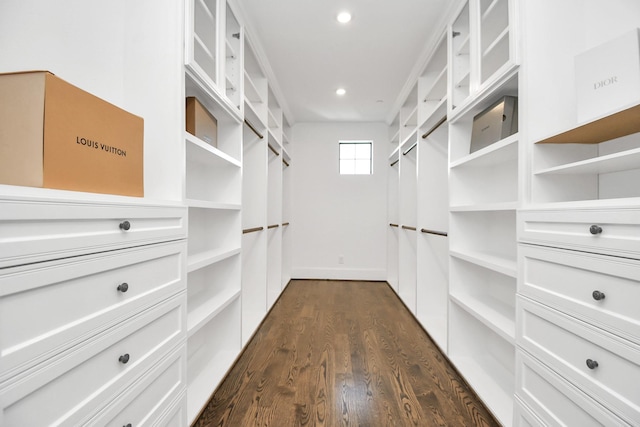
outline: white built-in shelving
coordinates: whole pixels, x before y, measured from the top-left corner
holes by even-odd
[[[195,96],[217,121],[217,143],[212,145],[184,131],[185,157],[184,202],[188,207],[187,282],[187,419],[192,423],[241,349],[241,295],[242,208],[243,130],[242,119],[244,107],[242,92],[244,84],[243,53],[243,31],[230,4],[222,0],[190,0],[186,5],[185,96]]]

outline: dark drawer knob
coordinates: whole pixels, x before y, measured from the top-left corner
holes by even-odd
[[[119,357],[119,362],[123,364],[129,363],[128,362],[130,358],[129,354],[124,354]]]
[[[129,423],[126,425],[122,427],[132,427],[132,425],[133,424]]]
[[[131,227],[131,225],[129,221],[124,221],[119,224],[119,228],[124,231],[128,231]]]
[[[605,299],[605,294],[599,291],[595,290],[592,294],[593,299],[599,301]]]
[[[117,290],[120,292],[124,293],[128,291],[129,287],[130,286],[126,283],[121,283],[123,284],[118,285]],[[595,292],[594,293],[595,295]]]
[[[590,359],[587,359],[586,362],[587,367],[592,370],[597,368],[598,366],[598,362],[594,360]]]
[[[597,225],[591,225],[590,229],[589,230],[592,235],[596,235],[601,234],[603,230],[602,227],[601,227]]]

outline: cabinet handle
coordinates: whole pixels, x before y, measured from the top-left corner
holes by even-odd
[[[123,364],[129,363],[128,362],[130,358],[129,354],[124,354],[119,357],[119,362]]]
[[[592,294],[593,299],[599,301],[605,299],[605,294],[597,290],[594,290]]]
[[[598,362],[594,360],[590,359],[587,359],[586,362],[587,367],[592,370],[597,368],[598,366]]]
[[[126,425],[122,427],[132,427],[132,425],[133,424],[129,423]]]
[[[119,228],[124,231],[128,231],[131,227],[131,225],[129,221],[124,221],[119,224]]]
[[[124,293],[128,291],[129,286],[126,282],[119,285],[118,284],[117,290],[120,292]]]
[[[603,230],[600,226],[596,225],[591,225],[590,229],[589,230],[592,235],[596,235],[601,234]]]

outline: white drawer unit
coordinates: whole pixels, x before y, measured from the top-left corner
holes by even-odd
[[[151,366],[162,360],[171,349],[184,341],[186,322],[186,295],[182,293],[134,316],[74,348],[14,377],[0,386],[0,406],[2,410],[0,421],[2,425],[23,427],[51,425],[56,426],[79,425],[94,417],[95,413],[123,394]],[[175,383],[177,377],[167,381]]]
[[[173,427],[178,427],[186,425],[186,413],[181,417],[176,417],[176,404],[180,404],[186,392],[185,378],[186,354],[186,344],[182,344],[175,349],[147,372],[128,390],[121,395],[108,407],[87,423],[86,427],[101,426],[118,427],[130,425],[137,427],[156,425],[167,425]],[[166,424],[168,418],[172,420],[173,424]]]
[[[543,306],[524,297],[519,297],[517,302],[519,311],[521,316],[517,333],[521,347],[580,389],[621,418],[632,425],[640,425],[640,350],[640,346],[627,341],[552,309]]]
[[[115,204],[63,201],[35,200],[13,198],[0,200],[0,268],[98,252],[170,240],[185,239],[187,232],[186,208],[175,205]]]
[[[519,281],[519,293],[541,303],[578,318],[640,345],[640,311],[637,306],[640,299],[640,260],[579,252],[522,244],[519,251],[520,273],[523,277]]]
[[[185,280],[186,245],[184,241],[167,243],[77,257],[0,270],[0,381],[4,381],[17,373],[38,363],[54,357],[59,353],[111,327],[119,324],[138,311],[186,289]]]
[[[640,208],[631,204],[625,206],[570,208],[557,208],[524,210],[520,211],[519,232],[519,238],[521,242],[558,247],[582,251],[600,253],[625,257],[640,258]]]
[[[516,354],[516,362],[518,367],[516,382],[516,392],[515,425],[521,427],[556,426],[567,426],[593,427],[606,426],[623,426],[628,425],[598,403],[522,350],[518,350]]]

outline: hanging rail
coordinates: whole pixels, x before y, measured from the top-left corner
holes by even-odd
[[[399,162],[399,159],[396,160],[389,165],[392,167]]]
[[[254,227],[256,228],[243,229],[242,233],[245,234],[251,233],[259,231],[261,231],[265,228],[263,227]]]
[[[277,156],[281,155],[280,154],[272,145],[268,143],[268,148]]]
[[[268,225],[268,227],[266,228],[271,229],[277,228],[281,225],[277,224],[272,224],[274,225]]]
[[[388,224],[392,227],[397,227],[395,228],[399,227],[399,225],[394,223],[393,223]]]
[[[284,222],[286,223],[282,223],[282,225],[283,227],[288,226],[291,224],[288,222]]]
[[[447,118],[446,114],[445,116],[436,123],[430,130],[423,134],[421,138],[424,139],[425,139],[441,126],[442,124],[446,122]]]
[[[284,164],[288,167],[291,165],[283,158],[282,160]]]
[[[420,231],[423,233],[436,235],[448,237],[448,233],[446,232],[431,230],[423,228]]]
[[[264,136],[255,128],[251,122],[246,119],[244,119],[244,123],[260,138],[258,139],[264,139]]]
[[[403,225],[402,224],[401,228],[407,230],[415,231],[417,230],[416,227],[409,226]]]
[[[414,143],[414,144],[405,151],[404,150],[403,155],[407,155],[410,152],[417,146],[417,142]]]

